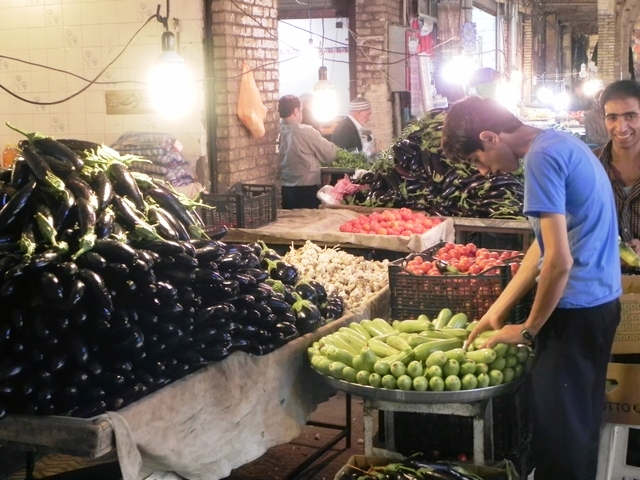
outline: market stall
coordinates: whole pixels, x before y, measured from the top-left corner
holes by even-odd
[[[270,244],[282,244],[289,245],[293,242],[302,242],[310,240],[329,247],[339,245],[344,248],[377,249],[400,252],[420,251],[442,241],[453,241],[454,237],[453,220],[446,219],[421,235],[401,236],[366,234],[346,233],[339,230],[340,225],[359,216],[358,212],[348,209],[335,208],[312,210],[305,209],[287,210],[279,210],[277,220],[261,227],[253,229],[238,228],[230,230],[227,234],[228,241],[244,241],[249,242],[261,239]]]
[[[266,245],[231,244],[221,241],[225,232],[208,238],[192,201],[144,175],[129,172],[130,159],[100,145],[74,140],[61,141],[26,131],[21,156],[4,175],[14,188],[0,216],[0,229],[6,236],[2,258],[2,345],[0,442],[22,448],[97,457],[116,449],[124,479],[140,478],[153,469],[175,470],[189,478],[222,478],[233,468],[260,456],[268,447],[294,438],[315,406],[333,393],[309,376],[303,352],[317,336],[370,316],[389,316],[388,288],[383,285],[345,312],[342,299],[318,282],[298,281],[298,270]]]
[[[522,219],[482,218],[462,217],[449,217],[452,222],[455,235],[455,242],[460,243],[467,243],[470,234],[475,233],[483,233],[515,235],[521,238],[523,250],[526,250],[533,240],[533,231],[528,220]],[[350,205],[334,205],[322,204],[319,209],[345,209],[352,210],[361,214],[369,214],[375,212],[381,212],[385,210],[384,208],[379,208]]]
[[[0,423],[0,443],[35,451],[56,452],[85,457],[100,457],[116,449],[124,480],[142,479],[154,470],[174,471],[187,478],[213,480],[226,477],[232,469],[258,458],[271,446],[287,442],[296,437],[317,405],[335,393],[334,389],[315,378],[306,360],[305,351],[314,341],[352,322],[375,316],[388,316],[388,289],[384,289],[368,304],[317,330],[293,341],[269,355],[259,357],[237,352],[226,359],[186,377],[120,410],[89,419],[63,417],[9,416]]]

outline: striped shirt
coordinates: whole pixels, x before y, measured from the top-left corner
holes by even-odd
[[[612,158],[611,148],[613,143],[610,140],[607,144],[594,150],[594,154],[599,158],[603,165],[611,183],[618,216],[619,232],[621,239],[625,242],[635,239],[640,239],[640,180],[636,181],[627,194],[624,186],[617,181],[611,166]]]

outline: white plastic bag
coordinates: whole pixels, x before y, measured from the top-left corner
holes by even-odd
[[[333,196],[332,193],[334,186],[330,185],[325,185],[318,190],[317,197],[323,204],[334,205],[340,205],[341,201]]]

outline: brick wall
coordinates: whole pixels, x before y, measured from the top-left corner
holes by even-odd
[[[616,80],[616,72],[615,61],[616,55],[615,51],[616,37],[616,23],[615,14],[605,9],[601,9],[599,3],[598,8],[598,44],[597,57],[598,75],[603,81],[605,85],[610,83]]]
[[[217,174],[218,192],[223,192],[236,183],[273,184],[277,178],[278,157],[276,152],[278,129],[277,105],[279,85],[278,69],[277,16],[277,0],[234,0],[241,10],[228,0],[216,0],[211,3],[214,53],[215,111],[217,119]],[[247,61],[253,73],[263,103],[268,109],[265,125],[266,134],[261,138],[254,138],[239,120],[236,113],[241,70],[243,58]]]
[[[356,0],[356,22],[355,29],[358,47],[356,51],[356,77],[357,93],[372,101],[372,115],[367,127],[372,130],[376,143],[376,150],[387,148],[392,142],[392,109],[388,73],[389,69],[388,40],[389,25],[400,25],[402,17],[401,3],[396,0]]]
[[[545,46],[545,70],[548,75],[552,75],[561,74],[560,69],[558,46],[560,26],[557,20],[557,15],[550,13],[546,15]]]

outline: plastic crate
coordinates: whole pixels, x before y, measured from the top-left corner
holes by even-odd
[[[447,459],[455,459],[459,454],[463,453],[470,457],[473,455],[473,418],[454,415],[431,414],[402,412],[385,412],[386,415],[394,415],[395,446],[398,453],[408,456],[419,452],[435,460],[434,452],[438,452],[438,458]],[[527,399],[527,388],[525,384],[518,387],[513,393],[493,398],[492,402],[494,455],[495,460],[509,459],[515,466],[523,480],[533,467],[531,444],[531,420]]]
[[[514,465],[521,479],[522,480],[526,480],[528,476],[532,471],[534,467],[534,463],[532,449],[531,436],[521,440],[521,442],[518,447],[509,452],[503,453],[498,453],[494,455],[497,459],[503,459],[510,460]]]
[[[444,308],[449,308],[455,313],[464,313],[472,320],[481,318],[500,295],[512,277],[509,265],[497,266],[485,273],[477,275],[446,275],[440,276],[414,275],[405,268],[408,262],[417,256],[421,256],[426,260],[432,260],[436,252],[443,244],[439,244],[422,252],[412,254],[402,259],[393,262],[388,265],[391,311],[393,319],[417,318],[422,313],[430,317],[435,316]],[[509,323],[521,323],[525,321],[530,310],[534,294],[531,290],[510,312]],[[500,254],[502,250],[494,250]]]
[[[531,435],[532,427],[529,404],[530,394],[528,394],[530,384],[527,382],[518,387],[513,393],[496,397],[492,399],[493,409],[493,419],[494,451],[500,454],[505,455],[519,450],[524,439],[528,439]]]
[[[201,214],[205,227],[205,232],[208,227],[225,226],[229,228],[258,228],[276,220],[277,216],[277,203],[276,186],[270,185],[236,184],[227,194],[202,194],[202,203],[215,207],[215,209],[201,208]]]

